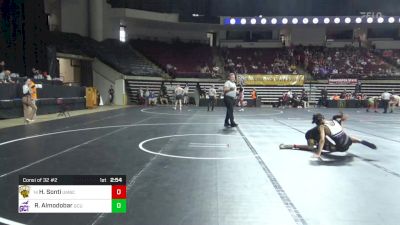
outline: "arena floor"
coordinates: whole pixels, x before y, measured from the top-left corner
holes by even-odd
[[[274,224],[344,225],[373,224],[398,225],[400,220],[400,148],[400,112],[398,108],[394,114],[368,113],[360,109],[346,109],[345,113],[350,114],[350,119],[344,126],[349,134],[371,141],[379,147],[377,151],[355,143],[347,153],[326,154],[325,161],[311,160],[311,153],[291,150],[279,150],[278,145],[282,143],[305,143],[304,132],[312,127],[311,118],[313,113],[322,112],[328,117],[338,112],[337,109],[292,109],[250,108],[243,112],[234,112],[240,128],[223,128],[225,109],[220,108],[208,113],[205,108],[186,108],[181,112],[175,111],[170,107],[138,108],[134,107],[23,126],[0,129],[0,221],[6,224],[53,225],[180,225],[257,225]],[[127,214],[30,214],[17,214],[17,196],[18,178],[19,174],[125,174],[127,178]]]

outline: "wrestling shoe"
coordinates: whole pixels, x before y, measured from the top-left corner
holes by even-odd
[[[281,144],[279,146],[280,149],[293,149],[293,145],[289,145]]]
[[[360,143],[372,149],[376,150],[377,148],[378,147],[374,144],[364,140],[363,139]]]

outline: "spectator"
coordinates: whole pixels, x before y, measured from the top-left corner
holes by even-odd
[[[303,108],[307,108],[309,107],[308,96],[305,90],[306,89],[302,89],[301,96],[301,101],[303,104]]]
[[[347,92],[345,88],[340,95],[340,99],[346,99],[347,95]]]
[[[0,63],[0,70],[2,73],[5,69],[5,62],[3,59]]]
[[[184,88],[183,104],[186,105],[190,104],[189,103],[189,87],[187,83],[186,84]]]
[[[210,105],[211,107],[211,111],[215,110],[214,109],[216,97],[217,93],[214,85],[212,85],[208,92],[209,99],[208,102],[208,106],[207,111],[210,111]]]
[[[144,91],[145,105],[146,107],[149,103],[150,90],[149,90],[147,86],[145,93]]]
[[[157,103],[157,98],[154,92],[152,91],[150,91],[149,94],[149,105],[156,105]]]
[[[328,97],[328,93],[326,85],[321,91],[321,94],[320,105],[327,107],[328,102],[327,101]]]
[[[33,104],[33,106],[34,104],[37,110],[36,102],[38,98],[37,89],[37,88],[41,88],[43,86],[40,84],[35,84],[32,80],[31,83],[31,93],[30,91],[31,96],[31,100]],[[36,110],[33,114],[32,119],[33,120],[37,119],[36,118]]]
[[[357,84],[355,86],[355,94],[362,93],[362,84],[360,80],[358,80]]]
[[[138,93],[138,103],[139,105],[143,105],[145,102],[144,96],[144,92],[142,88],[143,87],[140,87]]]
[[[169,105],[168,104],[168,96],[166,94],[162,94],[161,92],[160,97],[160,104],[164,105],[163,104]]]
[[[287,95],[289,99],[289,100],[293,98],[293,93],[291,89],[289,89],[287,93]]]
[[[255,108],[257,105],[257,93],[255,88],[254,87],[251,93],[251,98],[253,102]]]
[[[112,85],[110,85],[110,89],[108,91],[109,95],[109,99],[111,106],[113,104],[114,96],[114,90]]]
[[[51,78],[50,74],[47,73],[47,71],[44,71],[43,74],[43,78],[46,80],[52,80],[52,76]]]
[[[5,83],[5,71],[1,71],[0,74],[0,83]]]
[[[160,95],[163,96],[167,95],[167,88],[164,83],[165,82],[162,82],[160,90]]]
[[[37,69],[33,67],[32,69],[32,73],[31,77],[35,79],[37,79],[34,77],[37,77],[39,73],[39,69],[38,71]]]
[[[0,73],[0,83],[15,83],[11,78],[11,72],[8,70],[6,70]]]
[[[35,86],[31,80],[29,79],[27,79],[25,83],[25,85],[23,85],[23,97],[22,99],[23,107],[25,122],[28,124],[34,121],[35,115],[36,115],[37,107],[33,99],[32,98],[33,93],[34,95],[34,90]]]

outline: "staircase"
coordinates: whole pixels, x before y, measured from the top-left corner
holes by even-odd
[[[219,49],[214,47],[215,48],[212,48],[213,59],[213,63],[218,67],[220,68],[219,73],[216,75],[220,78],[223,79],[227,78],[225,77],[224,64],[224,60],[220,54]]]

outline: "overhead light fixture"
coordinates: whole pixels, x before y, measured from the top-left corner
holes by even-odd
[[[319,20],[318,18],[313,18],[312,22],[314,23],[312,24],[318,24]]]
[[[358,17],[357,17],[355,21],[356,21],[357,25],[358,24],[362,22],[362,18]]]
[[[253,18],[250,20],[251,24],[254,24],[252,25],[256,24],[256,20],[257,19]]]
[[[292,21],[293,24],[297,24],[298,23],[298,19],[297,18],[293,18]]]
[[[377,19],[378,24],[379,23],[383,23],[384,22],[384,18],[380,17]]]
[[[336,24],[340,23],[340,18],[336,17],[334,20],[335,25]]]
[[[245,18],[242,18],[240,21],[241,24],[244,25],[245,25],[247,21],[246,20]]]
[[[394,23],[395,21],[394,17],[389,17],[388,20],[389,23]]]
[[[302,22],[304,23],[302,24],[308,24],[309,20],[308,18],[303,18]]]
[[[266,24],[267,22],[268,21],[264,18],[261,19],[261,24]]]
[[[276,18],[272,18],[271,21],[272,24],[276,24],[277,23],[277,19]]]
[[[235,18],[231,18],[230,21],[231,26],[232,25],[236,24],[236,22]]]
[[[325,24],[329,24],[330,23],[330,19],[328,18],[324,18],[324,22]]]
[[[288,19],[287,18],[283,18],[282,20],[282,24],[287,24],[288,23]]]
[[[348,24],[351,22],[351,18],[347,17],[345,19],[345,23]]]
[[[373,18],[372,17],[368,17],[367,19],[367,23],[372,23],[373,22]]]

